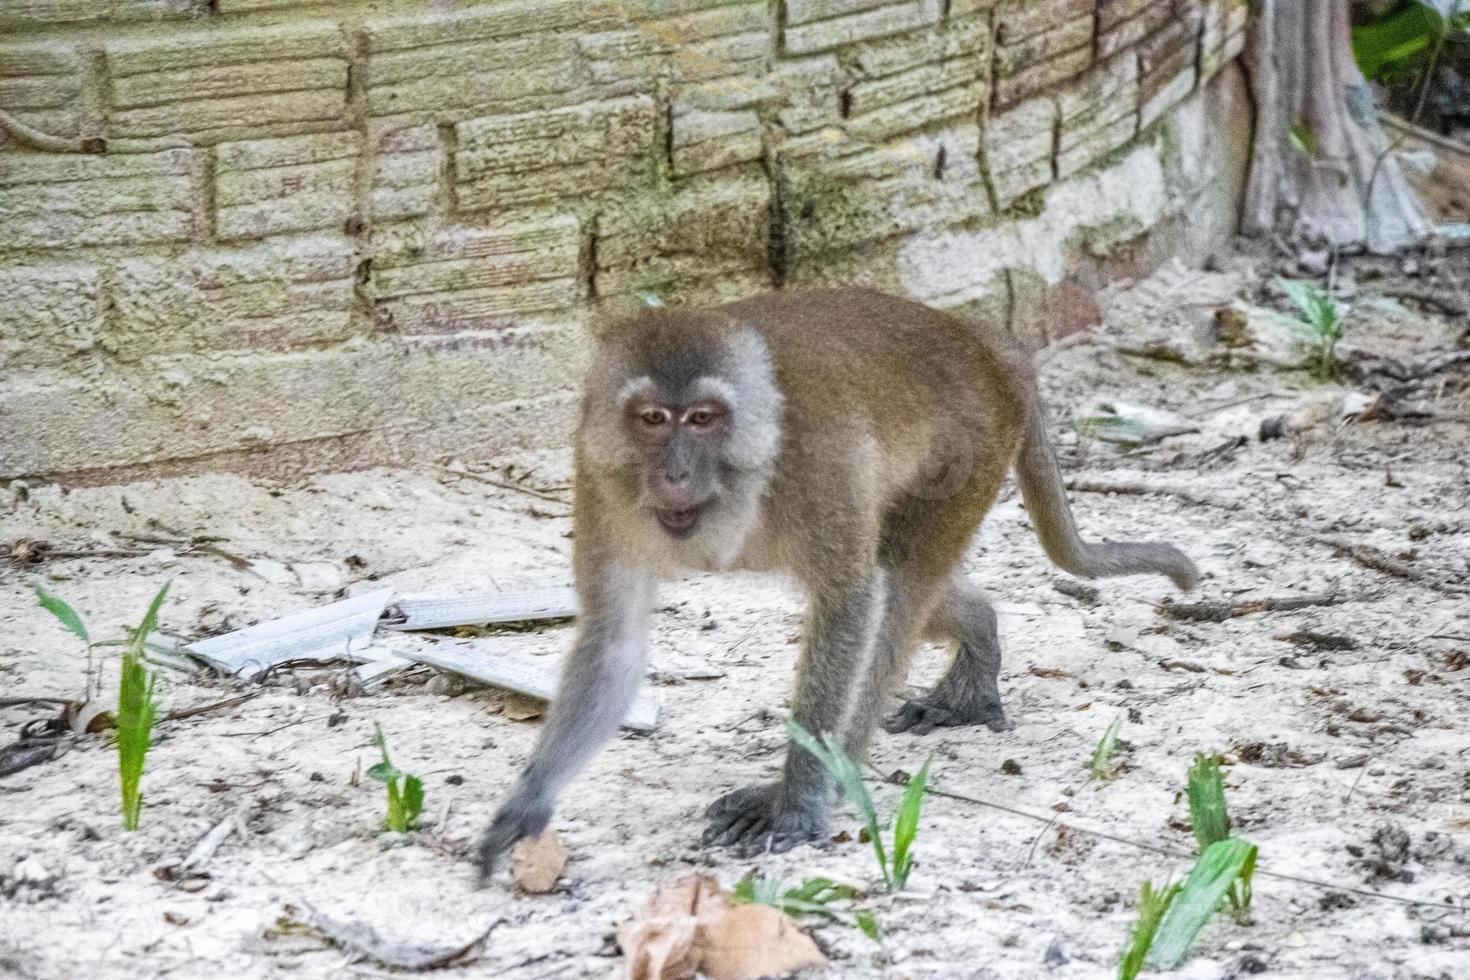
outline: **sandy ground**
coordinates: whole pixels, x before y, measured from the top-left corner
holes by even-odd
[[[1176,977],[1470,977],[1470,834],[1470,429],[1466,371],[1448,370],[1415,396],[1430,420],[1341,421],[1344,386],[1315,384],[1303,374],[1179,364],[1120,353],[1161,338],[1194,345],[1216,305],[1258,289],[1241,259],[1221,273],[1168,272],[1109,298],[1107,326],[1093,342],[1053,354],[1043,373],[1068,474],[1093,489],[1072,494],[1080,523],[1090,536],[1173,538],[1206,573],[1196,600],[1232,601],[1341,592],[1349,602],[1200,623],[1165,619],[1155,605],[1175,597],[1162,579],[1103,580],[1095,602],[1060,593],[1012,492],[993,511],[966,562],[1002,608],[1003,690],[1015,729],[876,737],[871,756],[877,771],[914,770],[932,752],[934,786],[1036,815],[1035,820],[945,796],[927,800],[909,892],[883,897],[869,847],[854,840],[751,861],[697,847],[704,806],[718,794],[776,771],[800,619],[800,597],[780,582],[750,576],[698,577],[665,586],[655,623],[649,688],[665,709],[656,733],[614,741],[565,796],[554,822],[572,857],[554,894],[517,898],[505,878],[476,891],[466,853],[537,737],[536,722],[507,720],[497,691],[462,689],[424,669],[373,695],[340,698],[331,669],[295,670],[268,687],[167,673],[160,688],[165,711],[255,691],[258,697],[229,709],[163,724],[149,759],[142,830],[120,830],[114,754],[103,736],[72,738],[64,756],[0,780],[0,977],[310,977],[387,975],[294,926],[313,909],[399,937],[454,942],[499,923],[464,977],[611,977],[622,968],[612,933],[669,876],[707,869],[729,887],[750,868],[792,880],[823,872],[872,888],[881,944],[840,923],[813,927],[835,977],[1111,977],[1142,880],[1181,876],[1188,862],[1089,835],[1088,828],[1184,853],[1193,848],[1181,789],[1194,752],[1223,752],[1236,829],[1260,846],[1260,869],[1337,885],[1257,878],[1252,926],[1218,919]],[[165,634],[196,638],[374,587],[435,592],[559,584],[569,581],[565,507],[436,469],[329,475],[286,486],[215,476],[67,492],[42,485],[0,496],[0,537],[46,539],[58,550],[138,549],[142,556],[63,559],[0,570],[0,689],[6,697],[71,697],[83,686],[84,653],[32,600],[36,582],[73,602],[98,634],[119,634],[166,579],[174,585],[161,619]],[[1122,398],[1184,413],[1198,430],[1133,451],[1076,435],[1071,422],[1098,398]],[[1372,297],[1365,285],[1357,296],[1349,342],[1402,355],[1452,349],[1457,327]],[[373,763],[372,725],[383,725],[398,766],[425,778],[425,827],[406,836],[380,834],[382,787],[353,774]],[[208,879],[162,881],[154,869],[179,860],[212,825],[238,811],[247,825],[207,863]],[[561,626],[476,640],[487,648],[559,657],[572,630]],[[1122,771],[1114,782],[1089,781],[1088,757],[1106,726],[1122,716]],[[219,558],[138,540],[209,534],[228,553],[268,561],[269,580]],[[539,488],[566,483],[565,457],[466,461],[472,469],[513,464]],[[0,707],[0,742],[54,709],[34,704]],[[1373,547],[1415,578],[1370,568],[1320,538]],[[1287,438],[1258,442],[1261,420],[1284,414],[1297,426]],[[943,670],[942,650],[927,650],[910,680],[921,687]],[[856,835],[857,819],[842,809],[832,829]],[[1107,484],[1173,493],[1096,493]],[[1443,904],[1413,906],[1347,890]],[[891,807],[898,790],[878,785],[880,803]]]

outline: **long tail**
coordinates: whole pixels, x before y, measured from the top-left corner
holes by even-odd
[[[1044,412],[1039,402],[1033,409],[1016,465],[1017,478],[1028,513],[1040,543],[1051,561],[1065,571],[1084,578],[1092,578],[1141,573],[1165,574],[1182,590],[1194,589],[1200,579],[1194,563],[1174,546],[1159,542],[1086,542],[1079,536],[1065,492],[1063,480],[1047,432]]]

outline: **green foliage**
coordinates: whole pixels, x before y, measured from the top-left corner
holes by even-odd
[[[834,779],[846,798],[858,811],[863,820],[886,886],[889,891],[900,890],[905,886],[913,864],[911,849],[918,832],[918,820],[927,783],[929,764],[927,758],[918,774],[910,778],[895,816],[892,857],[884,844],[882,830],[876,807],[856,765],[831,733],[822,733],[820,741],[805,730],[793,719],[788,719],[788,730],[793,741],[816,758]]]
[[[1301,319],[1280,315],[1279,320],[1309,346],[1308,367],[1317,378],[1328,379],[1336,377],[1341,367],[1335,349],[1344,332],[1344,323],[1348,310],[1347,306],[1334,300],[1325,290],[1311,282],[1281,278],[1278,282],[1301,315]]]
[[[1115,759],[1118,734],[1123,717],[1119,716],[1107,728],[1094,749],[1089,769],[1091,779],[1095,781],[1110,781],[1117,776],[1117,767]]]
[[[1142,883],[1139,901],[1139,918],[1132,931],[1120,963],[1118,980],[1134,980],[1143,965],[1164,915],[1180,890],[1180,884],[1166,884],[1162,890],[1155,890],[1150,879]]]
[[[49,593],[42,587],[36,586],[35,590],[39,604],[49,612],[68,630],[79,638],[85,645],[91,643],[87,630],[78,613],[62,599]]]
[[[138,627],[127,629],[128,639],[120,642],[93,643],[81,618],[68,603],[37,586],[36,591],[39,604],[57,618],[63,626],[86,644],[89,661],[88,697],[91,697],[91,656],[94,646],[122,646],[117,706],[114,716],[123,825],[126,831],[138,829],[143,801],[141,780],[157,714],[155,695],[157,675],[146,667],[145,661],[149,637],[156,629],[158,614],[169,590],[169,584],[165,584],[154,597]]]
[[[1229,820],[1224,795],[1223,779],[1219,766],[1219,757],[1197,753],[1193,764],[1188,772],[1187,795],[1191,817],[1191,827],[1198,841],[1200,852],[1228,836]]]
[[[1315,160],[1317,153],[1316,134],[1309,121],[1303,119],[1295,122],[1288,129],[1288,141],[1295,151],[1308,160]]]
[[[814,915],[833,920],[841,919],[840,911],[833,907],[836,902],[856,902],[863,897],[861,892],[850,886],[839,884],[826,877],[809,878],[793,888],[786,888],[780,879],[757,877],[752,871],[737,883],[732,893],[736,902],[761,904],[778,909],[791,916]],[[876,921],[869,909],[859,906],[851,909],[852,925],[877,942],[879,932]]]
[[[384,823],[386,829],[396,832],[405,832],[414,828],[423,809],[424,793],[422,782],[418,777],[402,772],[392,764],[380,726],[376,725],[373,742],[380,750],[383,759],[369,768],[366,774],[371,778],[385,784],[387,796],[387,812]]]
[[[1369,23],[1352,29],[1352,44],[1354,57],[1364,78],[1388,82],[1405,75],[1416,75],[1424,70],[1435,48],[1453,35],[1470,32],[1470,3],[1447,0],[1421,0],[1401,7]]]
[[[1239,838],[1229,838],[1212,844],[1200,854],[1179,892],[1169,904],[1152,943],[1148,957],[1149,965],[1159,969],[1173,969],[1182,961],[1201,930],[1218,909],[1227,893],[1239,881],[1248,892],[1257,857],[1257,846]]]

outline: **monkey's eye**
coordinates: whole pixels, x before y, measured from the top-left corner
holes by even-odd
[[[656,407],[650,407],[642,410],[639,414],[640,420],[645,424],[651,427],[661,426],[669,421],[670,415],[668,411],[664,409]]]
[[[694,428],[705,428],[713,424],[718,419],[718,414],[714,409],[702,408],[693,410],[686,416],[685,421]]]

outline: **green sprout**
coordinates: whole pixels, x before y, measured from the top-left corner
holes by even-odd
[[[814,915],[833,920],[840,918],[839,912],[832,907],[835,903],[856,901],[863,897],[860,891],[850,886],[836,883],[824,876],[807,879],[797,886],[788,889],[780,879],[760,877],[751,872],[737,883],[732,893],[736,903],[755,903],[778,909],[791,916]],[[851,909],[852,924],[872,940],[879,941],[879,931],[876,920],[869,909],[859,906]]]
[[[1338,376],[1341,366],[1336,354],[1336,346],[1343,336],[1345,320],[1349,307],[1333,299],[1326,290],[1311,282],[1281,278],[1278,282],[1301,314],[1300,318],[1288,316],[1278,316],[1278,320],[1294,333],[1308,348],[1307,368],[1315,377],[1328,381]]]
[[[930,760],[926,760],[918,772],[909,779],[894,818],[891,851],[884,846],[882,829],[875,806],[856,764],[831,734],[823,732],[819,741],[799,725],[793,718],[787,723],[791,738],[819,761],[836,782],[846,799],[860,812],[886,887],[891,892],[905,887],[913,866],[912,846],[917,837],[919,817],[926,789]]]
[[[1089,768],[1091,780],[1105,782],[1113,780],[1117,774],[1117,763],[1115,758],[1117,749],[1117,737],[1122,721],[1121,715],[1111,723],[1102,735],[1093,752]]]
[[[378,747],[382,755],[382,761],[371,766],[367,772],[368,777],[385,784],[387,795],[387,812],[384,824],[389,831],[402,833],[414,828],[423,809],[424,793],[422,781],[417,777],[400,771],[391,762],[381,728],[376,723],[373,743]]]

